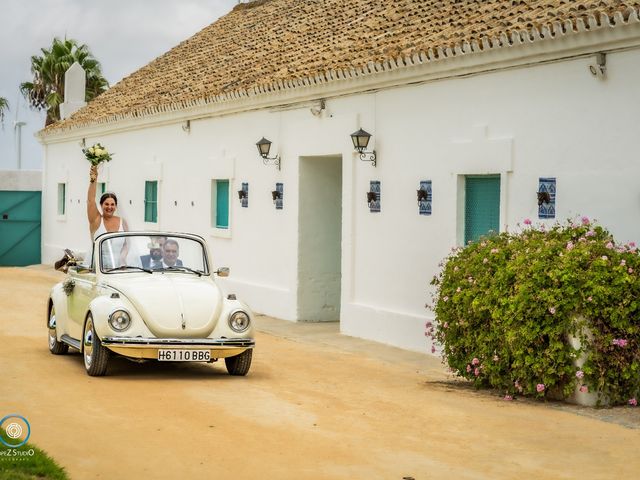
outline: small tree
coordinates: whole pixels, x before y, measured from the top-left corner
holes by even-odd
[[[31,70],[34,80],[20,84],[20,90],[32,108],[47,111],[45,126],[60,120],[59,105],[64,102],[64,74],[75,61],[86,71],[86,90],[85,101],[90,101],[108,88],[108,82],[102,75],[100,63],[93,57],[86,44],[79,45],[77,41],[72,39],[61,40],[54,37],[51,48],[41,48],[42,55],[31,56]]]

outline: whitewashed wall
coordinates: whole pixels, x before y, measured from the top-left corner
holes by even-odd
[[[607,79],[594,78],[587,69],[592,57],[569,60],[328,99],[326,110],[317,118],[308,107],[265,110],[191,121],[190,133],[184,132],[181,123],[85,139],[88,145],[99,140],[116,154],[99,179],[118,193],[123,212],[132,227],[188,231],[205,236],[214,254],[215,264],[232,267],[224,287],[241,295],[256,311],[290,320],[297,320],[299,157],[342,156],[342,283],[341,326],[343,333],[424,352],[430,348],[424,337],[424,322],[433,315],[424,306],[430,299],[430,281],[443,257],[462,240],[462,174],[501,173],[501,228],[513,228],[525,218],[537,219],[538,177],[557,177],[557,220],[582,214],[599,220],[622,241],[640,240],[640,186],[640,163],[637,159],[640,54],[635,50],[607,54]],[[47,144],[43,217],[43,262],[53,262],[64,247],[84,248],[88,240],[85,206],[88,166],[81,153],[78,138],[72,142]],[[231,178],[230,231],[222,235],[210,228],[210,185],[213,178]],[[357,159],[348,134],[361,127],[373,134],[372,143],[378,154],[377,168]],[[143,223],[144,180],[159,179],[159,224],[150,226]],[[433,181],[433,215],[419,216],[416,195],[420,180]],[[273,141],[272,152],[282,156],[282,170],[263,165],[254,145],[263,136]],[[365,199],[371,180],[381,180],[382,200],[381,213],[370,213]],[[66,218],[56,217],[56,183],[68,182]],[[275,210],[270,193],[276,182],[284,182],[284,210]],[[241,208],[236,193],[242,182],[249,182],[249,208]]]
[[[42,172],[39,170],[0,170],[0,191],[42,191]]]

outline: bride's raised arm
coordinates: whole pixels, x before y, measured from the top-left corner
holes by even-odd
[[[91,236],[93,236],[94,232],[100,227],[101,216],[96,204],[96,184],[98,176],[98,171],[97,166],[92,165],[90,171],[90,179],[87,197],[87,213]]]

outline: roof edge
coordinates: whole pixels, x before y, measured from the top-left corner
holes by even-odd
[[[287,92],[295,89],[324,86],[334,82],[359,79],[386,72],[390,72],[452,59],[477,55],[508,48],[536,44],[543,41],[556,40],[599,30],[614,29],[632,25],[640,25],[640,8],[629,7],[625,13],[617,12],[611,17],[603,13],[598,16],[590,15],[585,18],[579,17],[572,21],[546,23],[539,28],[535,27],[528,30],[515,30],[509,35],[504,33],[497,37],[483,37],[478,40],[465,40],[452,46],[440,46],[406,56],[388,59],[382,62],[370,62],[360,67],[340,70],[331,70],[309,77],[286,80],[280,80],[246,89],[241,89],[196,100],[182,101],[159,106],[136,110],[125,114],[112,115],[96,121],[77,124],[67,127],[53,125],[38,132],[36,136],[42,140],[93,127],[98,127],[119,122],[180,112],[198,110],[216,105],[268,95]]]

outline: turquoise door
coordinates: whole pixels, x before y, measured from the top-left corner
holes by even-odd
[[[469,242],[478,240],[481,236],[485,235],[491,231],[495,232],[499,232],[500,208],[500,176],[467,176],[465,180],[465,244]]]
[[[41,192],[27,191],[0,191],[0,266],[23,266],[41,263]]]

